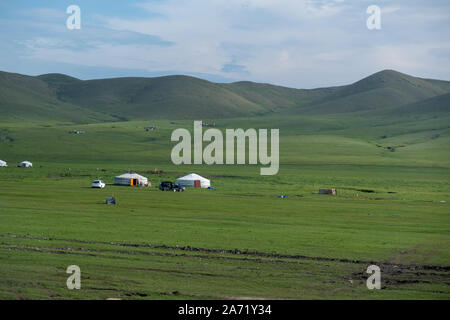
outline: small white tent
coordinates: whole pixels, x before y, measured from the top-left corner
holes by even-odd
[[[189,187],[206,188],[210,187],[210,180],[209,180],[194,173],[187,175],[176,180],[176,184],[177,184],[183,187]]]
[[[8,163],[2,160],[0,160],[0,167],[7,167],[8,165],[6,164]]]
[[[24,161],[20,163],[19,163],[18,167],[23,168],[32,168],[33,166],[34,165],[30,162],[28,161]]]
[[[115,185],[134,186],[138,186],[142,187],[143,186],[148,187],[146,186],[151,186],[147,178],[135,173],[128,173],[121,175],[114,178],[114,183]]]

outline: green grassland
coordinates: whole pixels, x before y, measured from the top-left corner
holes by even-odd
[[[209,120],[216,122],[218,128],[280,128],[280,172],[274,176],[259,176],[259,165],[175,166],[170,162],[171,132],[177,128],[193,129],[191,120],[159,120],[69,124],[59,121],[16,122],[0,120],[0,159],[8,161],[10,167],[0,169],[0,299],[7,299],[235,299],[244,298],[279,299],[450,299],[450,130],[448,113],[412,113],[394,117],[388,116],[393,111],[389,107],[368,116],[363,112],[349,116],[345,113],[314,115],[273,115]],[[161,192],[157,188],[160,181],[171,180],[193,171],[211,179],[214,190],[190,189],[183,193]],[[149,177],[152,188],[113,187],[113,176],[132,170]],[[66,268],[73,264],[81,266],[83,289],[71,291],[66,288]],[[382,291],[366,289],[367,266],[378,264],[382,270]],[[337,197],[316,194],[321,187],[337,187]],[[90,189],[90,182],[100,178],[109,185],[103,190]],[[20,169],[15,165],[22,160],[33,161],[34,169]],[[106,196],[116,196],[117,206],[106,206]],[[71,129],[86,130],[84,135],[68,134]],[[146,125],[156,125],[159,129],[149,132],[143,130]],[[160,174],[151,173],[156,168],[164,171]],[[289,195],[286,199],[279,199],[280,194]]]

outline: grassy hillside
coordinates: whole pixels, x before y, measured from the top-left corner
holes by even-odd
[[[324,88],[311,90],[299,89],[295,89],[265,84],[250,82],[235,82],[237,83],[223,84],[223,86],[244,97],[247,99],[265,107],[273,112],[280,111],[287,108],[300,107],[307,104],[329,95],[338,90],[338,87]]]
[[[51,74],[32,77],[8,73],[0,72],[0,115],[7,120],[82,122],[89,122],[146,119],[215,119],[276,114],[324,114],[375,112],[396,108],[419,102],[424,110],[428,103],[437,103],[432,98],[439,96],[442,105],[449,99],[446,94],[450,92],[450,82],[417,78],[389,70],[385,70],[348,86],[303,90],[250,82],[239,82],[228,84],[220,84],[185,76],[172,76],[153,78],[121,78],[84,81],[60,74]],[[408,108],[406,107],[395,113],[391,112],[389,116],[395,116]],[[446,113],[446,108],[439,109]]]
[[[441,116],[450,112],[450,93],[445,94],[441,95],[435,97],[419,101],[414,103],[401,106],[393,109],[391,112],[396,115],[401,114],[427,114],[429,115],[436,114]]]
[[[3,121],[19,122],[22,121],[34,121],[47,122],[58,121],[86,123],[102,121],[111,121],[115,119],[108,115],[91,110],[72,104],[64,102],[58,99],[53,88],[39,78],[10,73],[0,72],[0,116]]]
[[[261,115],[278,111],[285,108],[301,106],[334,91],[334,89],[301,90],[251,82],[240,82],[229,84],[218,84],[187,76],[170,76],[155,78],[127,78],[96,80],[63,84],[58,87],[57,94],[60,99],[95,110],[99,110],[124,117],[128,119],[147,118],[170,119],[221,118],[228,118],[252,115]]]
[[[66,85],[78,83],[83,81],[78,79],[67,75],[54,73],[55,74],[46,74],[38,76],[37,78],[44,81],[51,88],[55,91],[61,86]]]
[[[170,76],[158,78],[125,78],[85,81],[73,84],[59,86],[57,93],[60,99],[95,110],[99,110],[129,119],[146,118],[184,118],[191,119],[201,116],[210,118],[215,117],[219,118],[261,113],[265,111],[264,107],[252,102],[217,84],[191,77],[183,76]]]
[[[450,92],[450,82],[424,79],[414,77],[391,70],[384,70],[350,85],[341,87],[336,90],[332,93],[312,102],[305,108],[293,109],[293,112],[300,113],[309,113],[313,114],[328,113],[332,114],[337,113],[343,113],[367,111],[379,111],[386,108],[398,107],[424,100]],[[427,103],[425,100],[423,104]]]

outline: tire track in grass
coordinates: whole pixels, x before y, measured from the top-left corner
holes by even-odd
[[[129,257],[111,256],[94,254],[91,252],[100,253],[112,253],[128,255],[142,255],[149,256],[191,258],[211,259],[220,260],[247,261],[257,263],[273,263],[292,264],[301,265],[305,264],[305,262],[268,259],[255,258],[241,257],[217,256],[198,254],[170,253],[171,252],[150,252],[130,250],[99,249],[86,248],[78,247],[74,248],[64,247],[42,247],[20,245],[16,245],[2,241],[0,244],[6,250],[28,251],[59,254],[70,254],[87,255],[106,258],[129,259]]]
[[[400,264],[395,264],[383,261],[370,261],[340,258],[320,257],[316,257],[301,255],[295,255],[272,253],[265,252],[234,249],[203,248],[188,246],[175,246],[167,245],[127,243],[70,239],[46,237],[40,237],[27,235],[5,234],[1,234],[0,237],[7,238],[29,239],[33,240],[50,241],[60,241],[98,245],[143,248],[162,249],[182,251],[207,253],[236,255],[249,256],[254,256],[266,258],[272,258],[298,260],[327,261],[332,262],[369,265],[376,264],[380,266],[395,267],[412,270],[421,270],[450,271],[450,266],[432,265]]]
[[[294,264],[300,265],[306,263],[297,261],[292,261],[242,257],[230,257],[193,254],[162,252],[151,252],[132,250],[100,249],[96,248],[70,247],[50,247],[31,245],[17,245],[3,241],[0,244],[0,250],[11,250],[55,254],[67,254],[82,255],[107,259],[130,259],[130,255],[153,256],[160,256],[178,258],[192,258],[230,260],[237,260],[255,263],[271,263]],[[426,284],[440,283],[446,286],[450,286],[450,275],[447,270],[425,269],[415,266],[406,266],[382,263],[378,263],[383,273],[383,289],[399,289],[403,285]],[[134,269],[142,271],[148,271],[168,273],[187,274],[194,274],[200,276],[234,278],[228,274],[219,274],[203,272],[186,272],[178,270],[157,268],[142,267]],[[351,272],[346,276],[339,278],[344,282],[356,280],[363,283],[367,278],[365,267],[361,266],[362,270],[355,272]],[[130,260],[139,260],[137,257]],[[25,237],[30,240],[30,235]],[[54,242],[59,240],[52,239]],[[445,267],[438,266],[440,269]],[[444,291],[439,293],[448,293]],[[39,240],[44,240],[40,237]],[[19,238],[15,236],[12,238]]]

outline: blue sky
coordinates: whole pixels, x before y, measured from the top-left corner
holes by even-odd
[[[382,69],[393,69],[420,77],[450,80],[450,1],[446,0],[206,0],[139,0],[133,1],[80,0],[12,1],[0,0],[0,70],[33,75],[56,72],[68,74],[83,79],[129,76],[155,76],[173,74],[187,74],[218,82],[245,80],[270,83],[300,88],[308,88],[351,83]],[[69,30],[66,26],[68,5],[78,5],[81,9],[81,30]],[[366,8],[374,4],[381,8],[381,30],[368,30]]]

